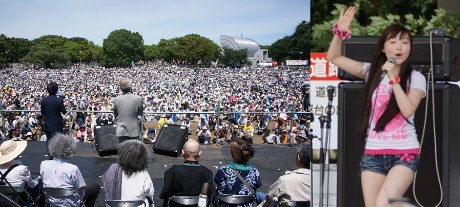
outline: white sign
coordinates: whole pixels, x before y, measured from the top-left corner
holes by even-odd
[[[304,65],[306,66],[308,62],[307,60],[286,60],[286,65],[290,66],[291,65]]]

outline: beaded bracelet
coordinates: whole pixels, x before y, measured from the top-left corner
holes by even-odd
[[[343,40],[348,39],[351,37],[351,33],[341,31],[338,27],[338,24],[337,23],[333,25],[332,30],[333,33],[338,36]]]

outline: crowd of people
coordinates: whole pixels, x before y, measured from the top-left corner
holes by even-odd
[[[308,106],[308,92],[306,86],[309,80],[308,70],[301,68],[244,67],[240,68],[199,68],[171,65],[165,63],[157,62],[150,65],[138,66],[131,68],[107,68],[85,65],[74,66],[66,69],[53,70],[47,69],[29,69],[22,65],[16,64],[0,71],[1,76],[0,83],[2,92],[0,96],[0,109],[7,110],[40,110],[40,103],[45,96],[47,83],[54,81],[59,84],[59,90],[57,96],[62,98],[67,111],[73,111],[65,115],[64,132],[75,131],[78,141],[94,141],[94,129],[95,125],[111,124],[115,122],[115,117],[113,113],[114,100],[121,92],[118,84],[120,79],[126,78],[132,81],[132,93],[142,98],[145,121],[159,121],[169,115],[170,119],[168,123],[188,124],[192,121],[200,120],[200,115],[168,114],[153,114],[157,112],[207,112],[216,111],[219,103],[220,111],[249,113],[254,112],[274,112],[305,111]],[[19,140],[44,140],[41,123],[42,114],[38,112],[1,112],[0,137]],[[221,124],[228,132],[231,126],[223,124],[223,120],[239,120],[239,115],[228,114],[221,118]],[[251,123],[258,124],[262,116],[252,115],[250,119]],[[267,121],[275,121],[279,118],[279,114],[270,114]],[[211,123],[212,128],[216,117],[205,115],[206,121]],[[282,129],[277,133],[280,137]],[[286,120],[290,117],[281,117]]]

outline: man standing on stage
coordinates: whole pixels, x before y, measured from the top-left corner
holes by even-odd
[[[116,135],[119,139],[119,143],[129,139],[138,139],[140,134],[140,126],[139,117],[143,117],[143,110],[142,97],[132,94],[132,82],[128,79],[122,78],[119,83],[122,95],[118,96],[114,99],[113,106],[113,110],[116,120]]]
[[[47,86],[47,90],[49,94],[48,96],[43,98],[41,102],[41,115],[43,116],[43,120],[44,132],[47,138],[47,152],[48,150],[48,144],[52,137],[56,133],[63,133],[64,122],[62,115],[66,114],[66,110],[64,104],[63,99],[57,96],[58,88],[58,84],[55,82],[50,82]]]

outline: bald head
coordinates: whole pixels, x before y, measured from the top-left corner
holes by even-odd
[[[126,93],[131,92],[132,84],[132,83],[129,79],[125,78],[122,78],[119,83],[120,88],[123,93]]]
[[[189,140],[184,144],[183,151],[184,156],[186,159],[190,158],[194,158],[196,159],[201,155],[200,146],[198,142],[194,140]]]

